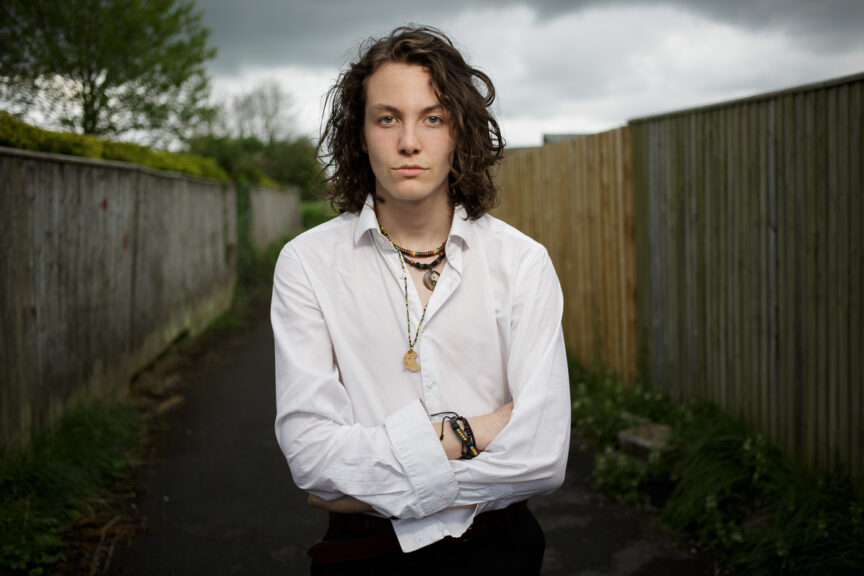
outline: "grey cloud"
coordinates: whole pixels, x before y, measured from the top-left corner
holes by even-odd
[[[584,9],[614,6],[654,6],[663,5],[686,10],[706,16],[713,20],[752,30],[782,29],[794,34],[803,35],[802,39],[816,47],[831,48],[848,47],[862,42],[861,30],[864,26],[864,3],[859,0],[549,0],[535,0],[527,4],[535,7],[540,18],[547,19]],[[510,4],[519,4],[519,0],[513,0]]]
[[[199,0],[197,4],[204,12],[204,23],[213,31],[212,40],[219,49],[219,55],[213,65],[214,72],[229,74],[244,66],[302,65],[311,67],[320,66],[338,66],[353,56],[358,44],[368,36],[383,34],[398,25],[413,22],[429,22],[441,14],[452,14],[466,4],[455,0],[436,1],[433,9],[427,2],[414,4],[392,0],[315,2],[296,0],[259,0],[255,2],[243,3],[230,0]]]
[[[358,42],[370,35],[380,35],[400,24],[411,22],[436,23],[469,9],[490,9],[519,6],[529,6],[541,21],[586,9],[613,6],[664,5],[688,10],[734,26],[754,30],[780,30],[792,35],[816,52],[828,52],[861,44],[864,25],[864,2],[857,0],[615,0],[611,1],[593,0],[440,0],[434,3],[391,0],[352,1],[262,0],[239,2],[232,0],[198,0],[198,5],[204,12],[204,22],[213,32],[213,42],[219,49],[219,55],[211,67],[214,72],[230,74],[245,66],[269,67],[277,65],[338,66],[350,59]]]

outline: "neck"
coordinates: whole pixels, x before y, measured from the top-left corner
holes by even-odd
[[[444,241],[449,233],[452,220],[453,212],[445,195],[442,203],[440,198],[428,198],[429,202],[401,202],[391,197],[384,202],[377,202],[375,207],[378,221],[394,242],[403,247],[418,250],[425,250],[435,248]]]

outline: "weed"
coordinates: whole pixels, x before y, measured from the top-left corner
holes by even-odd
[[[633,504],[647,501],[654,484],[674,486],[660,513],[664,522],[675,530],[693,535],[728,564],[751,574],[863,574],[864,566],[864,501],[856,497],[848,477],[841,470],[830,474],[805,470],[752,428],[708,403],[687,403],[676,406],[661,395],[638,386],[628,387],[610,378],[590,373],[577,363],[571,362],[571,384],[574,425],[582,436],[595,441],[599,446],[593,478],[595,487]],[[621,429],[651,420],[672,426],[671,450],[651,455],[648,462],[640,462],[624,455],[617,447],[617,434]]]
[[[6,450],[0,462],[0,565],[32,574],[42,574],[46,568],[65,558],[62,536],[75,522],[88,514],[92,499],[101,490],[111,486],[121,479],[135,462],[141,445],[142,427],[139,415],[129,403],[107,401],[89,402],[68,412],[53,429],[38,436],[29,449]]]

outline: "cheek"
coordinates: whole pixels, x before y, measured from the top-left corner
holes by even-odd
[[[374,136],[364,138],[363,143],[363,149],[367,156],[372,171],[378,179],[386,175],[386,169],[387,161],[383,144],[378,137],[378,140]]]
[[[363,151],[372,156],[381,156],[386,151],[388,144],[388,135],[379,131],[374,131],[370,132],[366,131],[364,135],[363,142]]]

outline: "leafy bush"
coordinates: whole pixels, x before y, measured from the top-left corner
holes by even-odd
[[[190,152],[213,159],[233,180],[251,185],[291,185],[300,187],[302,200],[312,200],[320,189],[321,185],[317,177],[321,169],[314,155],[314,147],[305,136],[292,141],[279,141],[265,143],[255,137],[233,138],[226,136],[204,135],[189,140],[187,144]]]
[[[177,153],[154,149],[132,143],[103,140],[93,136],[67,132],[54,132],[40,129],[20,121],[5,112],[0,112],[0,145],[33,151],[62,154],[98,159],[124,161],[138,164],[155,169],[180,172],[196,176],[218,179],[226,179],[227,175],[212,159],[192,154]]]
[[[180,172],[196,176],[218,179],[227,179],[227,175],[212,159],[193,154],[179,153],[153,149],[132,143],[105,141],[101,158],[135,163],[161,170]]]
[[[664,501],[661,517],[668,526],[692,535],[730,565],[749,574],[864,574],[864,501],[856,495],[847,476],[840,471],[830,474],[805,470],[748,425],[707,403],[691,403],[675,406],[664,397],[638,386],[628,387],[612,379],[588,372],[575,360],[571,364],[573,423],[581,435],[600,444],[593,477],[595,487],[633,504],[648,501],[658,482],[672,491]],[[648,462],[638,462],[618,450],[617,434],[620,429],[650,421],[671,425],[670,451],[650,455]]]
[[[66,132],[54,132],[43,130],[20,121],[6,112],[0,111],[0,145],[34,151],[63,154],[93,158],[101,158],[102,152],[102,141],[95,137],[86,135]]]
[[[302,201],[300,205],[302,226],[304,230],[308,230],[333,218],[335,215],[327,202],[322,200],[309,200]]]
[[[607,375],[598,375],[587,370],[572,356],[569,360],[570,368],[572,412],[573,425],[579,430],[581,435],[597,443],[603,447],[617,444],[617,435],[620,430],[652,421],[665,422],[671,418],[673,408],[668,399],[660,393],[652,392],[638,385],[629,387]]]

